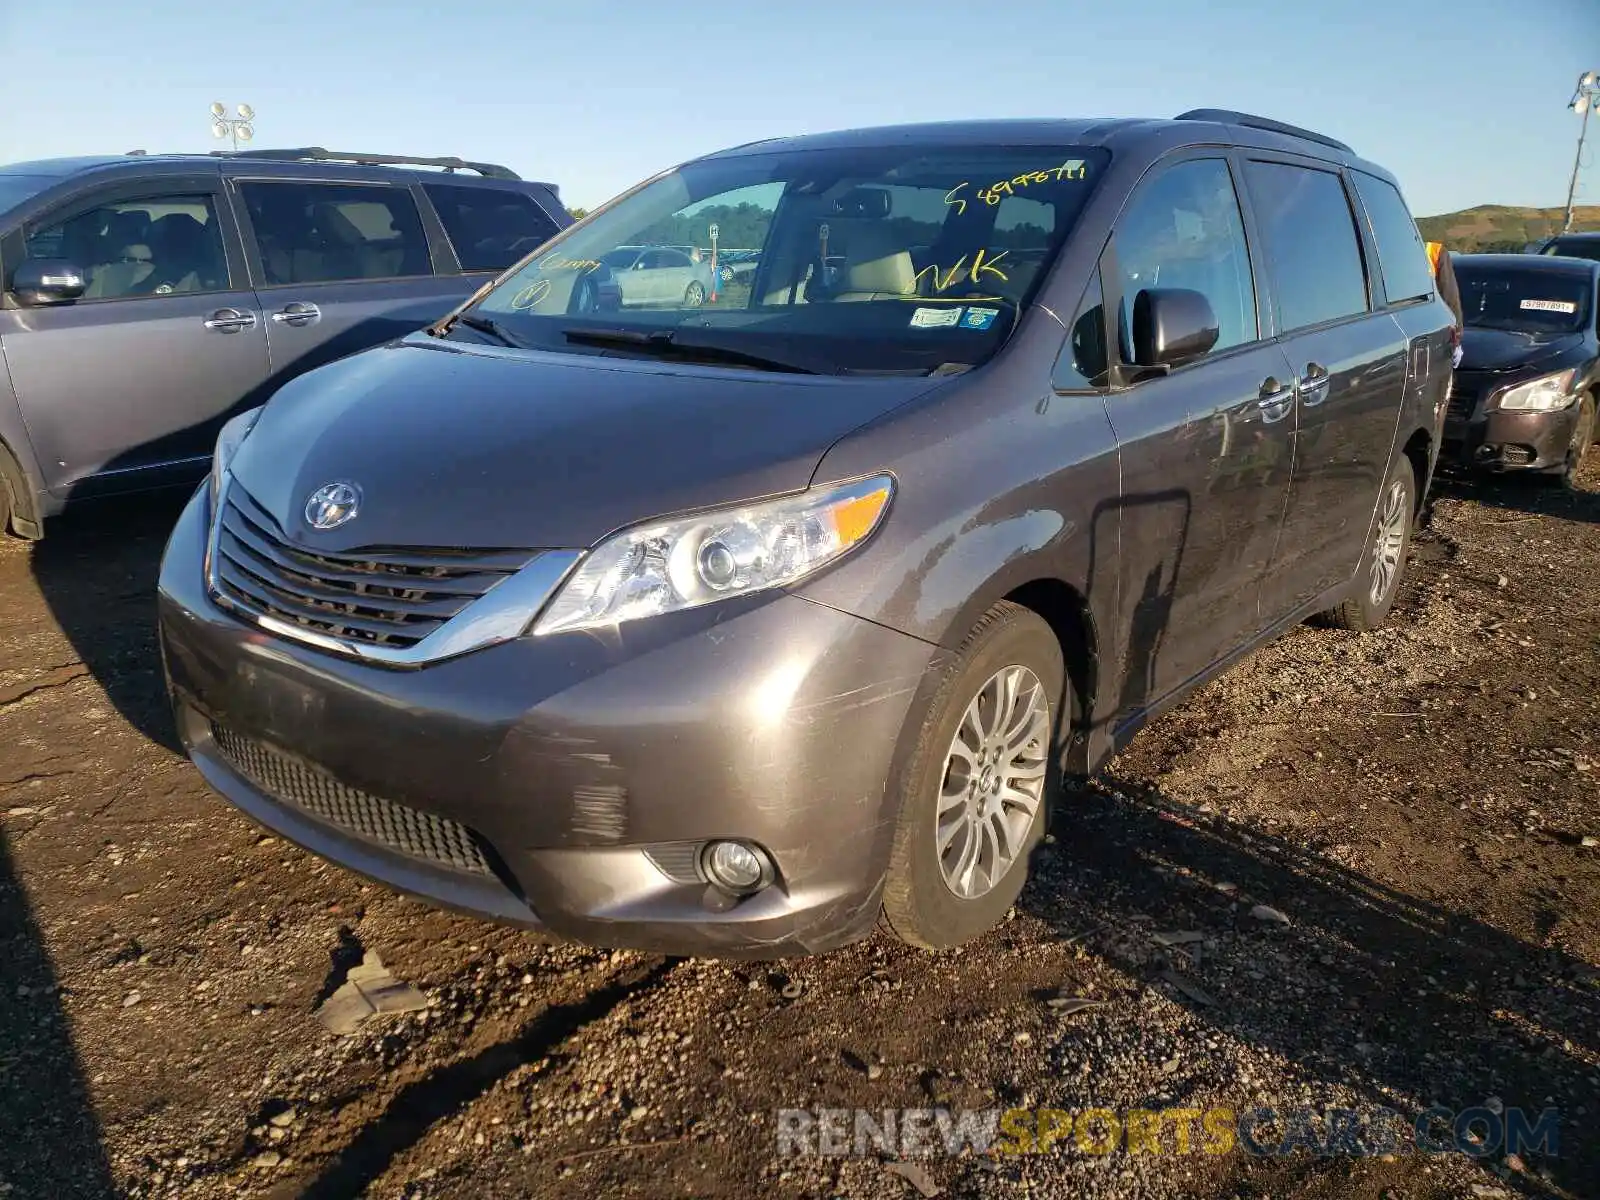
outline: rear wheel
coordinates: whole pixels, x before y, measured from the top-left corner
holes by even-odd
[[[1393,605],[1405,567],[1415,512],[1415,472],[1408,457],[1401,455],[1391,469],[1381,494],[1369,545],[1361,570],[1349,596],[1326,616],[1333,626],[1356,631],[1369,631],[1382,624]]]
[[[949,948],[978,936],[999,922],[1018,897],[1028,876],[1030,854],[1042,836],[1058,778],[1057,745],[1069,728],[1074,705],[1059,644],[1049,625],[1034,612],[1003,602],[985,616],[968,636],[920,717],[916,745],[900,779],[897,827],[883,898],[883,925],[900,940],[929,949]]]

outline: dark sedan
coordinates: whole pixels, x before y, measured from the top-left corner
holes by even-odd
[[[1600,296],[1600,262],[1570,258],[1517,255],[1466,255],[1453,258],[1464,309],[1463,359],[1457,372],[1445,430],[1446,451],[1463,464],[1490,470],[1542,473],[1570,483],[1596,434],[1595,412],[1600,340],[1597,330]]]

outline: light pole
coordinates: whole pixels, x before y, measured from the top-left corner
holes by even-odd
[[[231,138],[233,151],[237,152],[240,141],[249,142],[252,138],[255,113],[250,105],[241,103],[236,107],[237,118],[227,117],[227,108],[222,102],[215,102],[209,107],[212,120],[212,135],[217,138]]]
[[[1581,115],[1580,135],[1567,197],[1563,233],[1569,232],[1574,219],[1574,201],[1590,111],[1600,107],[1600,72],[1589,71],[1581,75],[1569,105],[1572,111]]]

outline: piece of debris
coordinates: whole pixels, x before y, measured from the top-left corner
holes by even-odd
[[[251,1161],[251,1166],[257,1169],[275,1169],[282,1163],[282,1154],[275,1150],[266,1150],[256,1155]]]
[[[1591,848],[1600,847],[1600,839],[1592,835],[1583,835],[1580,840],[1580,846],[1587,848]]]
[[[427,1008],[427,1000],[418,989],[395,978],[385,967],[376,953],[368,950],[361,963],[350,968],[344,981],[316,1011],[317,1019],[331,1032],[340,1035],[351,1033],[367,1018],[377,1013],[397,1013],[421,1011]]]
[[[1161,972],[1159,978],[1171,985],[1181,993],[1195,1002],[1204,1006],[1214,1006],[1217,1002],[1215,998],[1196,984],[1170,970]]]
[[[841,1052],[841,1057],[847,1066],[866,1075],[869,1080],[876,1080],[882,1076],[884,1067],[877,1059],[861,1056],[847,1049]]]
[[[924,1197],[936,1197],[942,1194],[942,1188],[934,1182],[926,1170],[916,1163],[892,1161],[885,1164],[887,1170],[904,1178]]]
[[[789,980],[780,987],[780,994],[783,998],[792,1000],[800,997],[804,991],[803,984],[798,980]]]
[[[1159,932],[1151,935],[1153,941],[1162,946],[1178,946],[1203,941],[1206,935],[1201,931],[1191,930],[1189,931]]]
[[[123,1008],[130,1008],[140,1003],[142,998],[141,993],[137,991],[132,991],[126,995],[122,1003]]]
[[[270,1125],[279,1128],[285,1128],[293,1124],[297,1115],[296,1110],[290,1107],[274,1114],[269,1118]]]
[[[1282,912],[1267,905],[1257,904],[1251,910],[1251,916],[1258,920],[1265,922],[1286,925],[1290,923],[1289,918]]]
[[[1055,1010],[1061,1015],[1068,1016],[1087,1009],[1103,1005],[1104,1001],[1082,997],[1068,996],[1059,996],[1050,999],[1046,1002],[1049,1007]]]

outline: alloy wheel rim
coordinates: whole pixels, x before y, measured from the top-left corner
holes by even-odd
[[[970,700],[947,752],[935,822],[935,845],[945,886],[960,899],[973,900],[986,894],[1011,872],[1044,796],[1050,737],[1050,700],[1036,674],[1026,667],[1011,664],[994,673]]]
[[[1370,599],[1374,606],[1380,606],[1386,601],[1398,578],[1405,545],[1409,515],[1408,493],[1404,482],[1396,480],[1386,491],[1381,509],[1372,553]]]

